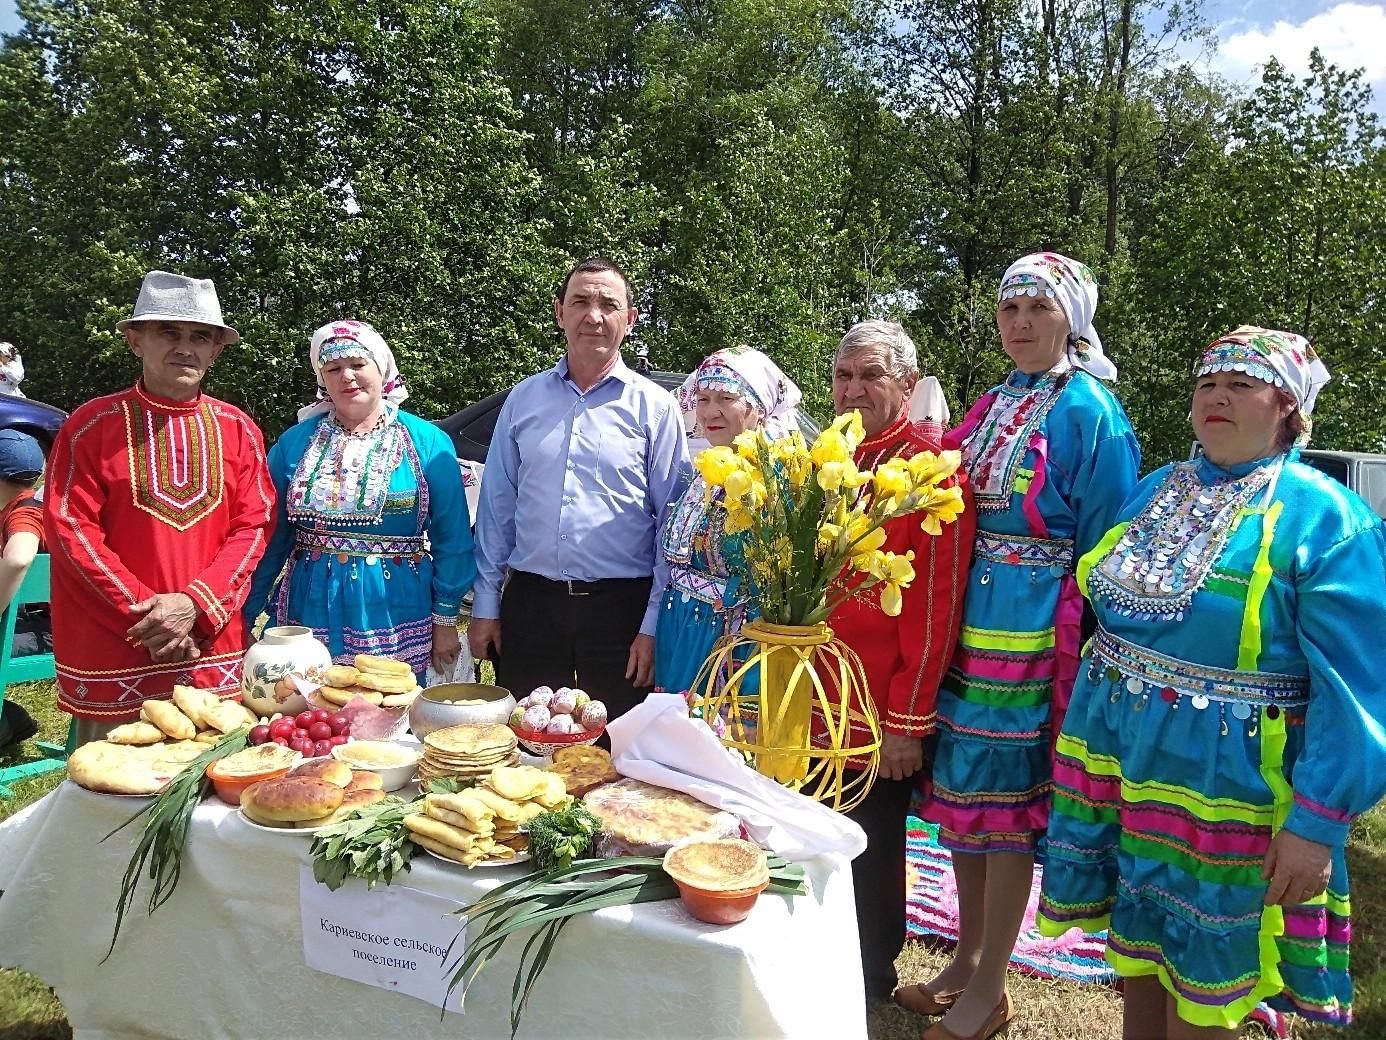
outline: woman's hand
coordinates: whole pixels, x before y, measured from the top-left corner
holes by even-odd
[[[442,625],[435,623],[432,628],[431,659],[433,669],[440,675],[449,675],[460,652],[460,637],[456,624]]]
[[[1283,828],[1273,838],[1264,861],[1262,877],[1269,882],[1264,901],[1266,905],[1290,906],[1306,902],[1325,891],[1330,877],[1331,869],[1331,850],[1328,846],[1302,838]]]

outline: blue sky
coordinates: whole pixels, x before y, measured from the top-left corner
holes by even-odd
[[[1364,67],[1374,88],[1377,111],[1386,110],[1386,0],[1205,0],[1203,11],[1207,22],[1215,28],[1220,47],[1210,64],[1238,83],[1254,83],[1258,68],[1272,53],[1292,70],[1305,71],[1310,49],[1317,44],[1330,60],[1344,67]],[[0,32],[12,32],[19,26],[15,0],[0,0]]]

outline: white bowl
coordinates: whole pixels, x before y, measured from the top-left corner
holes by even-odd
[[[420,755],[417,748],[386,741],[353,741],[333,747],[332,756],[355,770],[366,770],[380,774],[384,791],[394,791],[406,785],[414,776]],[[388,764],[372,764],[368,753],[364,754],[362,745],[378,744],[390,744],[399,755],[399,761]]]

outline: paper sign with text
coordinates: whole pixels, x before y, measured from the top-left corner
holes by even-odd
[[[457,936],[464,919],[452,914],[457,902],[399,885],[367,887],[364,882],[350,881],[334,893],[314,880],[311,865],[300,868],[300,906],[305,963],[315,970],[414,997],[442,1008],[448,982],[443,970],[444,952],[456,937],[452,956],[462,955],[465,939]],[[447,1000],[446,1010],[461,1012],[462,992],[460,985]]]

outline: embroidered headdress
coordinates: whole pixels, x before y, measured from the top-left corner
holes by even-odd
[[[321,371],[329,362],[347,357],[360,357],[373,361],[383,378],[382,395],[385,401],[396,408],[408,397],[408,392],[391,350],[379,333],[369,324],[353,320],[344,320],[324,325],[313,333],[310,348],[310,362],[317,380],[317,400],[298,411],[299,420],[331,410],[332,406]]]
[[[1238,371],[1273,385],[1289,394],[1305,417],[1312,413],[1318,393],[1332,376],[1306,339],[1298,334],[1252,326],[1241,326],[1233,331],[1215,340],[1206,348],[1196,367],[1194,379],[1216,372]]]
[[[798,428],[795,410],[801,399],[801,391],[766,354],[749,347],[739,346],[719,350],[705,358],[679,388],[678,397],[690,435],[695,434],[695,414],[697,395],[701,389],[735,394],[748,400],[760,411],[767,434],[772,438],[783,437]]]
[[[1092,323],[1098,303],[1098,288],[1096,280],[1087,265],[1060,254],[1047,252],[1027,255],[1012,263],[1003,276],[998,295],[999,302],[1021,295],[1033,296],[1044,295],[1056,301],[1067,318],[1070,326],[1068,357],[1073,364],[1102,379],[1116,380],[1117,369],[1103,352],[1101,341]]]

